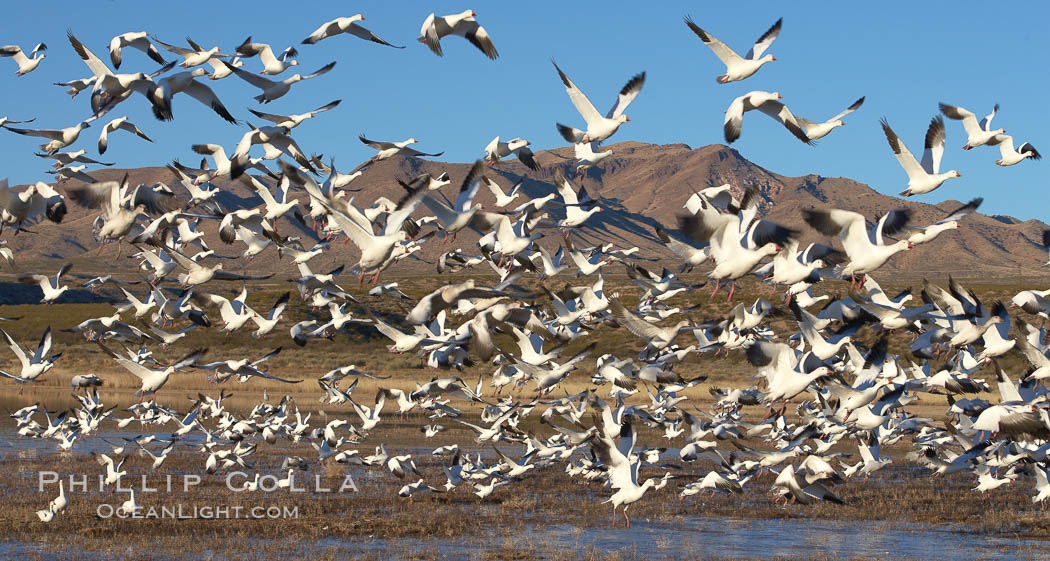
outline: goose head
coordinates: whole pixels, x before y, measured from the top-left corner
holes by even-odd
[[[207,70],[203,67],[198,67],[190,72],[190,77],[193,78],[204,76],[208,74]]]

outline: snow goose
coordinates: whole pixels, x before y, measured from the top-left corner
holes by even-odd
[[[441,230],[446,237],[451,236],[454,240],[456,234],[461,230],[471,225],[474,215],[480,210],[480,205],[475,205],[474,200],[485,178],[483,174],[485,170],[483,161],[477,160],[464,179],[459,190],[454,205],[447,205],[426,189],[418,188],[399,182],[406,191],[413,192],[414,189],[422,191],[422,202],[430,211],[434,213],[441,223]]]
[[[497,267],[502,267],[504,262],[513,262],[518,254],[528,251],[534,241],[542,238],[544,234],[529,231],[525,217],[512,223],[509,217],[503,216],[497,220],[494,236],[497,245],[495,249],[500,253],[500,259]]]
[[[53,84],[69,88],[66,92],[74,99],[81,91],[92,87],[95,85],[97,78],[93,75],[92,77],[83,79],[73,80],[65,82],[57,82]],[[0,119],[1,122],[4,119]]]
[[[60,223],[67,212],[65,201],[61,194],[46,183],[38,182],[21,191],[10,190],[7,178],[0,180],[0,230],[5,226],[12,226],[21,231],[26,222],[34,220],[43,215],[49,220],[56,223]]]
[[[327,73],[335,66],[337,62],[333,61],[313,73],[305,75],[297,73],[282,81],[275,81],[235,67],[230,67],[235,74],[253,86],[260,89],[262,93],[254,98],[258,103],[268,103],[287,94],[295,83],[320,76]]]
[[[892,244],[886,244],[884,237],[898,232],[910,219],[910,211],[906,209],[894,210],[883,215],[869,234],[864,216],[854,212],[837,209],[803,209],[803,217],[805,222],[823,234],[831,236],[839,235],[849,260],[841,269],[841,274],[851,276],[851,290],[857,283],[856,275],[872,272],[882,266],[896,253],[912,248],[914,244],[906,240],[900,240]]]
[[[253,361],[249,358],[235,359],[195,365],[200,369],[213,371],[208,380],[213,383],[220,384],[237,375],[239,383],[244,383],[253,377],[258,377],[290,384],[299,383],[303,380],[289,380],[278,377],[263,371],[259,368],[261,364],[277,355],[281,352],[282,347],[278,347],[262,357]]]
[[[484,148],[485,160],[491,162],[496,162],[503,158],[511,156],[515,156],[526,166],[534,171],[538,170],[539,167],[530,148],[530,141],[519,138],[516,138],[503,142],[498,135]]]
[[[139,50],[146,54],[153,60],[162,66],[168,64],[159,51],[149,40],[149,33],[144,32],[130,32],[119,35],[112,38],[109,45],[110,58],[114,68],[119,69],[122,63],[122,49],[126,47],[131,47]]]
[[[786,285],[791,286],[801,282],[812,284],[821,280],[818,270],[840,264],[846,256],[841,252],[823,244],[811,243],[803,251],[799,251],[798,241],[790,238],[784,245],[784,249],[775,255],[771,264],[772,268],[767,280],[773,284],[774,288],[778,285]]]
[[[598,272],[602,267],[613,261],[610,259],[602,259],[603,255],[601,252],[596,252],[592,255],[586,255],[577,249],[570,240],[566,239],[565,246],[569,251],[569,256],[578,269],[577,273],[577,277],[588,276]]]
[[[178,275],[178,281],[186,287],[204,284],[214,279],[219,280],[265,280],[275,275],[271,274],[259,276],[250,276],[224,271],[221,263],[209,267],[200,264],[177,251],[171,250],[170,255],[176,264],[187,271]]]
[[[141,383],[140,389],[135,394],[141,400],[147,394],[154,394],[162,388],[172,374],[184,368],[194,365],[205,353],[207,349],[197,349],[178,361],[160,370],[153,370],[131,360],[118,355],[100,343],[99,346],[121,366],[140,379]]]
[[[289,300],[290,293],[286,292],[276,300],[274,304],[265,316],[255,312],[251,316],[252,321],[257,325],[257,329],[252,333],[253,338],[259,339],[270,333],[276,326],[280,320]]]
[[[418,151],[407,146],[420,142],[413,137],[403,141],[393,142],[385,142],[369,140],[362,135],[358,137],[361,142],[378,151],[378,153],[368,162],[377,162],[391,157],[395,155],[399,155],[411,157],[436,157],[442,155],[444,152],[434,153],[427,153]]]
[[[812,141],[820,139],[829,134],[834,128],[842,126],[845,124],[841,119],[858,109],[864,103],[865,97],[861,97],[845,110],[828,120],[821,123],[816,123],[795,115],[795,119],[805,132],[806,137]]]
[[[385,401],[385,395],[382,391],[376,394],[376,400],[373,407],[369,408],[358,404],[351,398],[349,400],[352,405],[354,410],[363,423],[359,430],[364,431],[369,431],[377,426],[381,420],[380,417]]]
[[[460,13],[437,17],[432,13],[427,16],[422,25],[418,41],[426,45],[433,52],[439,56],[443,56],[443,52],[440,42],[442,38],[451,35],[458,35],[463,37],[480,50],[489,58],[494,60],[500,56],[486,30],[476,22],[476,12],[470,9]]]
[[[785,105],[776,101],[783,97],[777,92],[768,92],[756,90],[734,99],[725,112],[724,121],[724,137],[728,143],[733,143],[740,137],[742,129],[742,122],[744,113],[757,109],[782,123],[795,137],[805,143],[810,144],[810,140],[796,118]]]
[[[580,226],[595,213],[602,211],[597,201],[591,198],[584,187],[581,187],[578,193],[564,175],[560,167],[555,168],[554,181],[556,189],[562,199],[565,210],[565,218],[558,221],[558,225],[567,237],[569,233],[568,229]]]
[[[242,283],[242,291],[232,300],[215,294],[203,293],[196,295],[198,301],[217,306],[224,324],[224,336],[244,326],[256,312],[246,304],[247,294],[246,283]]]
[[[114,119],[107,123],[102,129],[99,138],[97,147],[100,155],[105,153],[108,147],[108,135],[119,130],[123,130],[136,135],[143,139],[152,143],[153,141],[125,116],[120,118]]]
[[[208,74],[204,68],[196,68],[191,71],[171,74],[156,82],[156,87],[150,97],[153,104],[155,117],[161,120],[173,120],[173,114],[171,108],[172,99],[175,94],[184,93],[211,109],[222,118],[232,124],[237,124],[237,121],[219,99],[211,88],[194,79]]]
[[[90,128],[93,117],[75,125],[62,129],[26,129],[11,127],[4,127],[8,130],[24,136],[34,136],[49,139],[49,141],[40,147],[43,152],[51,154],[74,143],[78,139],[81,132],[85,129]]]
[[[0,47],[0,57],[12,57],[20,69],[15,73],[20,77],[36,69],[41,62],[47,56],[45,52],[48,47],[42,42],[35,45],[28,58],[24,53],[20,47],[16,45],[11,45]]]
[[[297,50],[293,47],[286,48],[279,56],[275,56],[270,44],[256,43],[251,42],[251,35],[236,48],[236,53],[241,57],[247,59],[258,55],[264,66],[262,74],[271,75],[276,75],[283,72],[290,67],[299,65],[299,61],[294,59],[298,54]]]
[[[56,160],[52,165],[55,169],[62,167],[67,167],[73,164],[93,164],[107,166],[112,166],[114,163],[101,162],[85,156],[88,150],[82,149],[77,151],[65,152],[57,152],[50,154],[46,154],[36,153],[35,155],[42,158],[46,158]]]
[[[598,144],[594,142],[582,143],[583,142],[574,144],[574,156],[578,163],[576,168],[577,172],[584,171],[596,166],[603,160],[611,155],[613,151],[609,150],[595,153],[594,149]]]
[[[11,379],[20,384],[31,382],[36,382],[39,377],[51,369],[56,361],[61,357],[62,352],[51,356],[45,356],[50,352],[52,343],[52,334],[49,326],[43,334],[37,348],[31,357],[27,356],[26,352],[16,343],[6,331],[0,330],[6,338],[9,346],[21,364],[21,371],[16,375],[0,370],[0,375]]]
[[[190,48],[180,47],[165,43],[153,37],[154,42],[170,52],[183,58],[183,62],[178,65],[184,68],[190,68],[207,63],[210,59],[230,56],[220,53],[220,48],[216,46],[206,50],[195,42],[190,38],[186,36],[186,41]]]
[[[689,321],[685,320],[680,321],[673,326],[661,327],[639,318],[626,309],[618,299],[611,299],[609,307],[613,316],[619,324],[630,332],[646,341],[646,348],[642,354],[650,354],[654,351],[662,350],[674,342],[678,335],[691,328]]]
[[[931,225],[923,227],[913,226],[905,226],[905,229],[920,230],[908,237],[909,242],[916,245],[931,241],[945,231],[959,228],[959,222],[978,208],[983,201],[983,198],[978,197],[966,204],[950,212],[943,218],[937,222]]]
[[[405,319],[405,325],[421,325],[441,311],[446,310],[455,305],[460,299],[489,298],[497,296],[506,296],[507,293],[491,288],[475,286],[475,279],[469,279],[461,283],[446,285],[423,297],[409,313]]]
[[[101,378],[93,374],[88,374],[86,375],[77,375],[72,377],[70,384],[74,392],[80,389],[88,390],[87,388],[99,387],[103,385],[103,382]]]
[[[1036,315],[1046,318],[1050,317],[1050,289],[1041,291],[1035,290],[1029,290],[1018,292],[1011,300],[1010,308],[1020,308],[1029,314]]]
[[[273,148],[289,157],[312,173],[316,172],[298,144],[290,135],[290,131],[287,127],[279,126],[264,126],[257,129],[249,123],[251,130],[244,134],[238,143],[230,162],[230,177],[235,179],[240,177],[249,167],[257,167],[258,163],[252,160],[248,155],[253,145],[262,145],[268,149]]]
[[[286,116],[282,115],[269,114],[249,108],[248,111],[260,118],[273,122],[276,126],[282,126],[290,130],[296,127],[306,120],[316,117],[319,114],[335,108],[340,104],[341,100],[338,99],[307,113]]]
[[[1003,134],[998,134],[988,143],[998,145],[1001,153],[1001,158],[994,163],[1000,166],[1009,166],[1014,165],[1022,161],[1026,158],[1030,158],[1034,160],[1040,160],[1041,156],[1034,146],[1027,142],[1022,143],[1016,150],[1014,147],[1014,141],[1012,136]]]
[[[781,30],[782,18],[777,20],[758,40],[749,50],[745,57],[742,57],[719,40],[696,25],[690,17],[686,15],[685,23],[716,55],[727,67],[726,74],[718,76],[716,80],[719,84],[724,84],[745,79],[757,72],[765,63],[777,60],[772,54],[762,55],[773,43]]]
[[[976,147],[992,143],[996,136],[1005,133],[1003,128],[991,130],[991,122],[999,107],[997,103],[991,113],[979,122],[975,114],[961,107],[948,105],[944,103],[939,103],[939,108],[946,117],[956,120],[961,120],[968,137],[967,143],[962,147],[966,151]]]
[[[656,226],[655,231],[661,242],[680,258],[684,261],[678,268],[679,272],[688,272],[707,261],[710,257],[710,247],[696,248],[669,236],[660,226]]]
[[[604,117],[598,112],[590,101],[559,67],[556,62],[552,61],[564,85],[572,103],[585,121],[587,129],[583,131],[557,123],[557,128],[560,134],[569,142],[574,144],[600,142],[612,136],[623,123],[630,121],[629,117],[624,113],[628,105],[637,97],[645,83],[646,72],[642,72],[631,78],[621,90],[614,105]]]
[[[191,324],[190,326],[174,333],[170,333],[162,330],[154,325],[149,326],[150,331],[154,336],[156,340],[160,341],[162,350],[166,348],[172,344],[185,337],[189,331],[197,328],[198,324]]]
[[[495,198],[495,207],[506,207],[518,197],[520,188],[523,184],[524,180],[520,180],[516,183],[505,193],[499,184],[486,176],[482,178],[486,187],[492,194]]]
[[[134,309],[134,316],[136,319],[140,318],[151,310],[156,306],[156,302],[152,298],[152,294],[143,301],[132,294],[122,287],[118,287],[126,301],[118,308],[118,312],[123,312],[129,310]]]
[[[392,47],[402,49],[406,47],[402,46],[396,46],[380,38],[372,32],[356,23],[367,19],[361,14],[357,14],[349,17],[339,17],[323,24],[301,42],[304,44],[315,44],[320,41],[339,34],[346,33],[365,40]]]
[[[129,499],[121,503],[121,504],[117,511],[123,514],[127,517],[132,517],[138,514],[142,508],[136,501],[133,487],[129,491]]]
[[[68,192],[71,200],[85,208],[101,208],[100,222],[96,221],[96,226],[94,232],[95,238],[101,242],[121,239],[127,236],[134,238],[142,233],[142,227],[136,221],[140,215],[170,211],[175,198],[164,192],[151,189],[141,185],[132,190],[126,173],[121,182],[111,181],[91,184],[78,188],[72,189]]]
[[[621,438],[619,445],[601,430],[591,441],[591,446],[596,458],[609,469],[607,470],[609,485],[617,491],[604,502],[613,504],[613,517],[612,524],[616,525],[616,509],[623,505],[626,528],[631,526],[627,511],[632,503],[639,501],[649,489],[661,489],[671,477],[669,473],[660,478],[650,478],[639,484],[639,471],[642,462],[640,457],[632,461],[633,451],[633,431],[628,421],[619,430],[620,434],[629,434],[632,436]]]
[[[925,137],[923,158],[921,164],[916,159],[890,127],[887,120],[883,118],[880,122],[887,139],[895,155],[909,177],[908,188],[899,194],[904,197],[931,192],[941,186],[947,179],[961,177],[960,173],[953,169],[940,174],[939,170],[945,143],[945,130],[943,120],[939,116],[932,118]]]
[[[54,277],[32,273],[23,274],[18,277],[19,282],[26,285],[36,285],[40,287],[42,291],[42,298],[41,302],[48,304],[52,303],[68,290],[69,286],[65,286],[61,285],[61,277],[67,273],[72,268],[72,264],[66,262],[59,270]]]

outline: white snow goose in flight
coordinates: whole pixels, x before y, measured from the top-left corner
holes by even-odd
[[[1040,160],[1041,156],[1034,146],[1027,142],[1022,143],[1016,150],[1014,146],[1013,136],[1002,134],[997,134],[989,144],[998,145],[1001,153],[1001,159],[995,161],[996,164],[1003,167],[1014,165],[1022,161],[1026,158],[1030,158],[1034,160]]]
[[[950,170],[943,173],[939,172],[940,165],[944,150],[945,138],[945,130],[943,120],[939,116],[932,118],[925,137],[923,157],[921,163],[917,161],[913,155],[890,127],[887,120],[883,118],[880,122],[892,150],[909,177],[908,188],[899,195],[906,197],[918,194],[928,193],[938,188],[948,179],[962,176],[957,170]]]
[[[908,237],[908,241],[914,244],[926,243],[933,240],[942,232],[952,229],[959,229],[959,221],[975,211],[976,211],[984,199],[979,197],[972,200],[968,203],[954,210],[937,222],[928,226],[906,226],[905,228],[913,230],[920,230]]]
[[[219,52],[220,48],[216,46],[206,50],[187,36],[186,40],[190,48],[186,48],[168,44],[159,40],[154,35],[153,40],[164,49],[183,58],[183,60],[179,65],[184,68],[191,68],[202,65],[214,58],[219,58],[229,56]]]
[[[557,123],[557,129],[566,141],[576,144],[582,143],[599,142],[611,137],[623,123],[631,120],[624,112],[629,104],[636,98],[644,85],[646,73],[642,72],[631,78],[622,88],[614,105],[604,117],[599,114],[591,102],[560,68],[552,59],[552,61],[559,75],[574,106],[586,122],[587,130],[583,131]]]
[[[42,42],[35,45],[28,58],[24,53],[22,49],[16,45],[11,45],[0,47],[0,56],[5,57],[12,57],[18,65],[19,69],[16,74],[22,76],[34,70],[46,56],[47,45]]]
[[[485,147],[485,160],[493,163],[510,156],[515,156],[525,165],[534,172],[540,168],[534,158],[534,154],[529,147],[530,143],[527,139],[515,138],[503,143],[498,135]]]
[[[777,60],[772,54],[762,55],[776,39],[780,31],[782,23],[782,18],[777,20],[758,40],[748,52],[746,56],[742,57],[719,40],[696,25],[690,17],[686,15],[685,23],[716,55],[727,67],[726,74],[716,77],[717,82],[722,84],[745,79],[756,73],[765,63]]]
[[[258,55],[264,66],[262,74],[273,75],[280,74],[290,67],[299,65],[299,61],[293,58],[298,56],[298,51],[293,47],[289,47],[282,51],[280,55],[275,55],[273,49],[269,44],[259,43],[253,43],[250,35],[244,42],[236,48],[236,54],[243,58],[251,58]]]
[[[1005,134],[1005,129],[990,129],[991,122],[999,108],[998,103],[994,107],[992,112],[979,122],[975,114],[961,107],[948,105],[944,103],[939,103],[940,110],[948,119],[961,120],[969,139],[962,149],[967,150],[983,145],[993,144],[993,139],[1000,134]]]
[[[369,140],[362,135],[358,137],[361,142],[379,151],[368,163],[372,163],[386,159],[396,155],[415,157],[434,157],[441,156],[444,152],[432,153],[423,153],[407,146],[420,142],[413,137],[403,141],[395,142],[386,142]]]
[[[906,209],[894,210],[882,216],[870,234],[863,216],[855,212],[837,209],[803,209],[803,217],[805,222],[820,232],[830,236],[839,235],[849,260],[841,269],[841,274],[851,276],[851,291],[857,285],[856,275],[872,272],[882,266],[891,257],[901,251],[912,248],[914,244],[904,239],[892,244],[885,244],[884,236],[893,234],[901,230],[907,223],[910,218],[910,211]]]
[[[304,44],[315,44],[322,40],[342,33],[346,33],[365,40],[392,47],[402,49],[406,47],[391,44],[380,38],[369,30],[357,24],[357,22],[367,19],[361,14],[357,14],[353,16],[337,18],[323,24],[308,37],[301,42]]]
[[[829,134],[834,128],[842,126],[845,124],[841,119],[858,109],[863,103],[865,99],[863,96],[846,109],[830,119],[820,123],[815,123],[804,118],[795,116],[795,120],[803,129],[806,135],[809,140],[818,140]]]
[[[333,61],[311,74],[303,75],[297,73],[282,81],[275,81],[233,66],[229,67],[234,73],[250,84],[260,89],[263,93],[253,98],[260,103],[268,103],[283,96],[289,92],[294,83],[320,76],[328,72],[335,66],[337,62]]]
[[[778,92],[752,91],[733,100],[725,112],[724,125],[724,135],[727,142],[732,143],[739,139],[742,129],[742,121],[744,113],[757,109],[782,123],[794,136],[808,145],[811,141],[797,119],[786,106],[776,100],[783,98]]]
[[[476,12],[472,10],[467,10],[458,14],[436,17],[432,12],[424,21],[420,31],[419,42],[425,44],[438,56],[444,56],[440,40],[449,35],[458,35],[465,38],[492,60],[498,58],[499,54],[486,30],[475,21]]]
[[[133,47],[145,53],[153,60],[159,64],[164,65],[168,64],[159,51],[150,41],[148,33],[144,32],[132,32],[126,33],[113,37],[110,42],[109,49],[111,61],[115,69],[119,69],[122,63],[122,49],[126,47]]]

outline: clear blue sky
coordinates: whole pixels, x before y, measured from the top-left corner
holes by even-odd
[[[722,142],[722,115],[732,98],[756,89],[780,92],[793,111],[814,121],[829,118],[864,94],[867,103],[815,148],[801,145],[767,117],[749,115],[735,148],[759,165],[790,177],[810,173],[854,178],[888,194],[904,190],[907,178],[890,151],[877,122],[884,115],[911,150],[921,152],[923,134],[940,101],[966,107],[981,115],[1002,104],[994,125],[1050,155],[1050,112],[1047,108],[1050,3],[1014,3],[1003,9],[979,2],[875,2],[846,8],[826,3],[751,1],[745,11],[738,4],[707,2],[503,2],[499,3],[393,2],[229,2],[184,2],[176,3],[132,2],[19,2],[6,6],[1,42],[29,49],[40,40],[50,45],[49,56],[34,72],[18,79],[13,61],[0,58],[1,116],[38,119],[30,127],[66,127],[91,114],[86,93],[71,101],[54,83],[91,75],[64,38],[67,27],[105,61],[109,38],[127,31],[147,31],[169,43],[182,44],[187,35],[206,47],[218,45],[230,53],[248,34],[279,49],[296,44],[305,73],[336,59],[338,66],[329,74],[295,86],[292,93],[263,108],[270,113],[299,113],[341,98],[341,107],[297,128],[295,136],[306,152],[335,155],[338,168],[348,170],[372,153],[356,140],[360,132],[380,141],[418,137],[421,151],[444,151],[446,160],[475,160],[493,136],[528,138],[536,150],[564,146],[553,123],[581,124],[549,61],[553,57],[603,112],[630,75],[647,70],[646,88],[628,110],[631,120],[612,139],[697,146]],[[996,147],[962,152],[965,136],[960,122],[948,121],[947,147],[942,169],[957,169],[964,176],[916,200],[929,202],[985,196],[983,212],[1050,220],[1049,161],[1025,161],[1011,168],[998,168]],[[194,100],[179,96],[174,104],[175,122],[156,122],[141,98],[127,101],[107,117],[127,115],[157,142],[153,145],[120,132],[103,158],[125,167],[199,161],[190,144],[219,142],[230,152],[246,128],[226,123]],[[744,82],[720,85],[713,79],[723,70],[717,58],[682,23],[687,12],[701,26],[742,53],[780,16],[784,29],[770,50],[778,59]],[[502,56],[493,63],[462,38],[446,38],[442,59],[414,40],[427,13],[450,14],[474,7]],[[0,131],[0,149],[5,155],[2,175],[17,184],[46,179],[47,162],[33,156],[38,140]],[[392,49],[344,35],[311,46],[298,43],[326,20],[363,12],[366,27],[405,50]],[[208,82],[236,117],[260,123],[246,111],[257,91],[235,76]],[[138,51],[129,51],[120,71],[153,71],[157,66]],[[96,156],[97,128],[92,128],[74,145]],[[262,67],[255,58],[245,67],[257,71]]]

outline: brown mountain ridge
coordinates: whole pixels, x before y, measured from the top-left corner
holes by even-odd
[[[834,207],[857,211],[872,220],[892,208],[910,208],[914,225],[929,225],[963,203],[951,200],[931,205],[884,195],[861,183],[845,178],[828,178],[817,175],[785,177],[751,163],[735,150],[719,144],[693,149],[683,144],[655,145],[627,141],[605,147],[614,153],[586,172],[576,173],[570,147],[536,153],[542,168],[534,172],[512,159],[493,164],[491,175],[505,188],[523,178],[522,194],[533,198],[552,193],[554,168],[560,166],[575,186],[584,185],[593,196],[601,195],[603,206],[573,238],[578,246],[611,242],[622,247],[639,246],[641,254],[673,264],[674,256],[658,242],[652,228],[658,224],[671,231],[691,191],[729,183],[738,192],[753,184],[761,194],[760,210],[766,217],[798,230],[803,241],[831,241],[802,223],[800,210],[812,207]],[[947,274],[999,282],[1024,277],[1050,278],[1050,273],[1043,265],[1048,255],[1040,245],[1044,222],[974,214],[964,219],[961,229],[944,233],[937,239],[894,257],[876,276],[943,278]],[[116,243],[99,249],[90,231],[97,212],[70,205],[69,213],[61,225],[46,223],[32,227],[33,234],[6,235],[20,269],[46,273],[68,259],[81,273],[116,272],[135,273],[135,262],[128,260],[129,248],[125,246],[118,261]],[[376,164],[350,185],[355,205],[367,206],[380,195],[396,200],[402,192],[394,178],[408,178],[425,171],[437,175],[446,170],[453,182],[442,190],[451,199],[471,164],[394,157]],[[463,231],[452,244],[434,240],[426,245],[422,261],[407,259],[388,273],[433,271],[435,256],[455,246],[475,254],[477,235]],[[89,172],[98,180],[118,180],[127,172],[132,183],[167,183],[182,197],[182,189],[164,166],[132,169],[102,169]],[[240,183],[222,180],[221,204],[227,208],[252,206],[262,202]],[[279,265],[275,250],[268,249],[248,265],[241,258],[224,266],[232,270],[294,272],[288,264]],[[330,252],[310,264],[316,271],[357,260],[353,244],[334,243]],[[237,255],[244,245],[224,246],[215,234],[217,222],[211,221],[204,227],[208,244],[220,254]],[[308,247],[315,233],[285,220],[279,227],[282,234],[301,236]],[[554,251],[561,242],[561,233],[549,227],[541,244]],[[493,211],[493,196],[483,187],[476,201]],[[563,215],[559,206],[548,205],[553,219]],[[59,186],[61,190],[79,185],[71,180]],[[522,203],[522,196],[510,206]],[[426,214],[423,206],[416,215]]]

